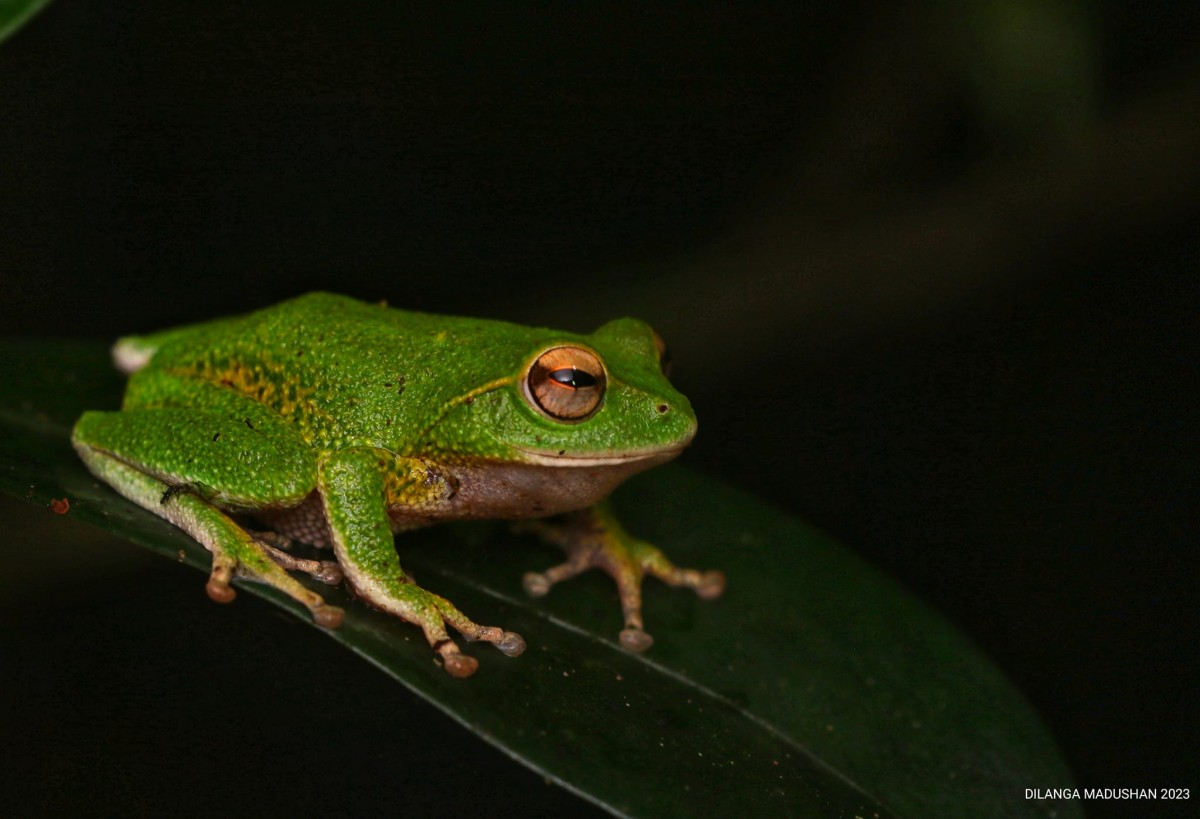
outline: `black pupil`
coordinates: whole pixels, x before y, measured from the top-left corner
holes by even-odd
[[[572,388],[591,387],[596,385],[596,379],[590,374],[584,371],[574,368],[563,368],[549,372],[548,377],[558,383]]]

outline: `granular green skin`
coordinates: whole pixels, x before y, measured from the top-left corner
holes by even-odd
[[[121,340],[114,351],[119,366],[133,372],[120,413],[85,412],[74,429],[74,445],[93,472],[129,498],[182,527],[214,553],[209,593],[221,602],[234,598],[228,583],[233,573],[273,585],[306,604],[321,625],[337,626],[342,614],[276,566],[328,573],[265,547],[228,514],[256,513],[284,534],[331,548],[346,579],[367,602],[421,626],[449,672],[463,677],[475,671],[476,661],[460,653],[443,628],[446,622],[469,638],[485,640],[514,655],[524,648],[519,635],[473,624],[447,601],[416,586],[400,568],[391,532],[453,518],[565,516],[539,525],[546,536],[568,548],[569,562],[525,583],[534,594],[590,566],[601,566],[619,580],[626,623],[621,641],[634,649],[650,645],[641,629],[640,582],[644,570],[710,597],[720,592],[720,576],[676,569],[656,550],[624,533],[603,507],[590,508],[629,475],[675,456],[696,431],[691,407],[663,375],[661,342],[644,322],[620,318],[587,336],[485,320],[406,312],[316,292],[254,313]],[[577,546],[583,531],[600,532],[585,556]]]

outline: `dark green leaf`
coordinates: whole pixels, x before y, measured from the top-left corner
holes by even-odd
[[[648,583],[645,616],[657,643],[644,657],[626,653],[613,642],[621,623],[611,583],[592,572],[534,603],[518,592],[521,572],[557,561],[557,553],[495,525],[446,526],[402,537],[403,559],[420,580],[483,622],[495,622],[525,634],[530,650],[513,661],[486,647],[468,647],[482,661],[479,673],[469,680],[452,679],[437,667],[418,629],[350,602],[339,590],[322,590],[331,601],[348,608],[344,627],[331,636],[520,761],[617,814],[799,816],[1045,816],[1050,805],[1025,799],[1025,787],[1062,787],[1071,781],[1051,741],[1023,699],[966,640],[924,606],[849,553],[775,509],[699,475],[668,467],[641,477],[615,497],[629,528],[656,542],[682,563],[724,569],[730,582],[725,596],[714,603]],[[183,534],[99,484],[81,467],[68,443],[70,424],[84,408],[116,408],[122,386],[100,345],[62,342],[0,345],[0,488],[39,505],[66,496],[71,514],[174,559],[207,571],[207,553]],[[267,588],[242,586],[305,619],[308,614]],[[1057,816],[1079,815],[1060,803]]]
[[[2,42],[13,34],[47,4],[50,0],[0,0],[0,42]]]

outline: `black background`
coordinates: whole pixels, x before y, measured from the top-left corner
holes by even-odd
[[[1200,787],[1196,774],[1195,415],[1200,197],[1200,13],[1194,3],[1012,4],[1010,15],[937,3],[917,13],[878,4],[696,6],[674,13],[631,7],[463,7],[426,13],[382,4],[253,3],[154,4],[62,0],[0,49],[0,333],[104,338],[249,309],[318,287],[432,312],[484,315],[585,331],[622,312],[649,319],[672,346],[677,384],[696,405],[702,432],[683,461],[757,493],[822,528],[916,591],[972,636],[1024,691],[1059,741],[1080,787]],[[98,563],[70,582],[68,567],[12,569],[4,600],[7,703],[6,768],[21,780],[14,803],[20,813],[387,812],[585,812],[588,806],[534,777],[324,641],[244,598],[218,612],[199,595],[197,578],[133,554],[123,575]],[[365,702],[388,702],[413,730],[397,737],[374,722]],[[1154,815],[1165,806],[1089,804],[1092,815]],[[70,548],[48,546],[54,560],[75,561]]]

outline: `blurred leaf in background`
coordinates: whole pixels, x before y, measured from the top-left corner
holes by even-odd
[[[14,34],[18,29],[32,18],[50,0],[0,0],[0,42]]]

